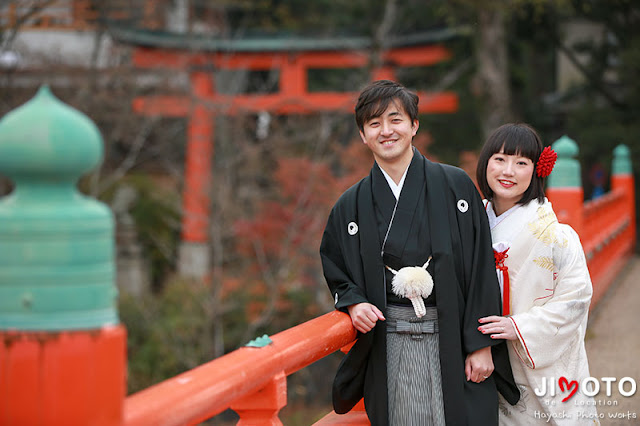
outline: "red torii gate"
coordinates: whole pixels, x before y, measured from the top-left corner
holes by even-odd
[[[183,193],[182,242],[179,255],[179,270],[184,275],[201,277],[207,275],[209,259],[208,236],[210,209],[210,189],[214,134],[214,114],[232,115],[242,113],[306,114],[325,111],[352,113],[358,92],[309,92],[307,72],[312,69],[362,68],[371,65],[371,57],[366,52],[370,47],[347,40],[304,43],[294,46],[291,42],[278,45],[262,39],[263,50],[255,45],[243,48],[241,44],[217,45],[207,48],[202,46],[195,52],[192,45],[183,47],[150,41],[147,37],[133,52],[133,65],[142,68],[160,68],[187,71],[190,77],[190,94],[178,96],[164,95],[140,97],[134,100],[133,107],[136,113],[153,116],[188,117],[185,175]],[[372,70],[371,79],[395,79],[396,67],[428,66],[451,58],[449,50],[431,39],[409,46],[396,45],[382,53],[379,66]],[[216,92],[211,70],[238,70],[265,71],[279,69],[279,89],[276,93],[227,95]],[[449,92],[434,93],[420,92],[420,113],[452,113],[458,109],[458,96]],[[137,44],[130,36],[124,36],[127,42]]]

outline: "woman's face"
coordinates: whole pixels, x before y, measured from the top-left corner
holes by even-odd
[[[492,204],[493,204],[497,215],[501,214],[517,204],[524,193],[529,187],[533,176],[534,166],[531,159],[518,155],[507,155],[501,151],[492,155],[488,161],[486,176],[488,185],[493,192]]]

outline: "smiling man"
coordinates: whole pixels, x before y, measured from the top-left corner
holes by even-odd
[[[333,384],[333,402],[336,413],[347,413],[363,396],[367,413],[372,425],[498,425],[498,400],[496,387],[512,405],[519,399],[503,341],[491,339],[478,331],[477,318],[500,313],[500,298],[488,225],[482,202],[472,181],[461,169],[431,162],[416,150],[412,142],[418,130],[418,96],[398,83],[382,79],[367,86],[360,95],[354,112],[361,139],[372,152],[375,161],[370,173],[341,196],[330,214],[320,249],[324,274],[337,309],[349,313],[359,339],[342,361]]]

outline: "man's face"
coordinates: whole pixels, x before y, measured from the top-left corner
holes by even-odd
[[[412,147],[412,139],[416,135],[419,125],[418,120],[412,121],[403,109],[397,102],[391,102],[387,108],[381,116],[372,118],[364,124],[363,129],[360,133],[361,138],[373,153],[375,159],[381,167],[390,166],[408,159],[412,158],[413,154]]]

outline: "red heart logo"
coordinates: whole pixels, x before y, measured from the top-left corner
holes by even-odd
[[[567,391],[570,391],[570,394],[561,401],[565,402],[569,399],[577,392],[578,388],[578,383],[575,379],[570,382],[563,376],[564,377],[560,377],[559,381],[558,381],[560,389],[564,392],[565,390],[565,385]]]

